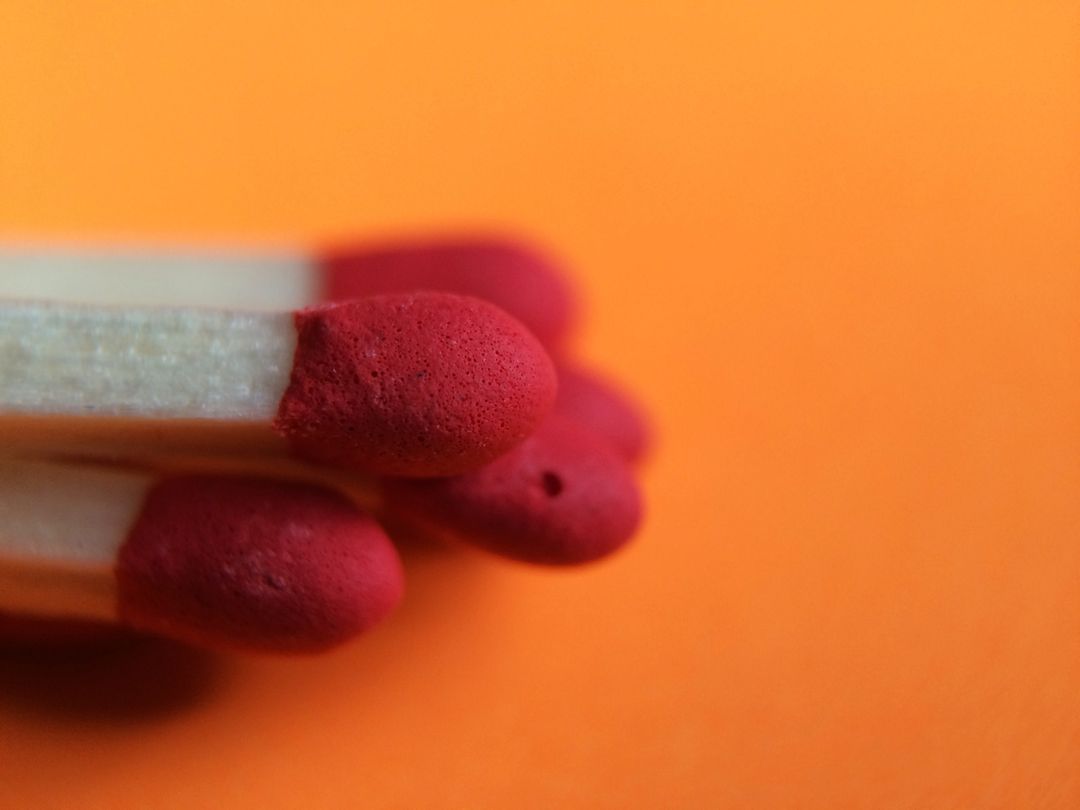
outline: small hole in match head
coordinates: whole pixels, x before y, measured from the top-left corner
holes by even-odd
[[[563,481],[558,475],[549,471],[542,473],[541,481],[541,485],[545,493],[550,497],[557,497],[563,490]]]

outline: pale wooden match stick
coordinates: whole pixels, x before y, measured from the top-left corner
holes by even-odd
[[[295,309],[329,300],[428,289],[473,296],[492,301],[525,324],[546,346],[561,343],[576,317],[576,297],[568,281],[554,262],[535,249],[514,241],[494,237],[456,237],[353,244],[321,250],[221,249],[178,247],[0,244],[0,297],[89,303],[232,307],[248,309]]]
[[[435,292],[374,297],[290,313],[264,313],[217,310],[95,307],[42,302],[0,301],[0,441],[6,449],[72,453],[197,451],[276,452],[286,445],[305,458],[374,473],[401,475],[448,475],[479,467],[524,440],[552,405],[556,374],[542,347],[524,327],[494,306],[477,300]]]
[[[394,548],[377,523],[341,496],[320,487],[255,478],[203,475],[157,477],[146,473],[16,460],[0,460],[0,611],[16,615],[119,622],[133,628],[208,646],[284,652],[316,651],[338,644],[379,621],[393,609],[402,595],[402,570]]]
[[[466,238],[392,242],[310,253],[249,249],[138,248],[134,247],[0,245],[0,297],[32,298],[112,304],[142,303],[175,306],[193,305],[292,308],[303,304],[423,288],[471,295],[491,301],[522,321],[547,345],[557,348],[575,314],[575,296],[556,266],[535,251],[499,238]],[[559,392],[554,409],[586,425],[609,440],[631,461],[642,458],[650,441],[650,424],[638,404],[609,378],[563,357],[559,366]]]
[[[152,249],[118,246],[110,248],[102,246],[0,244],[0,297],[30,300],[44,299],[86,304],[232,308],[252,310],[292,310],[321,302],[324,279],[309,257],[300,252],[257,249],[212,251],[178,247]]]

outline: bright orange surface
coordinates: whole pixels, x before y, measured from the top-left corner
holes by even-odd
[[[483,224],[531,234],[560,250],[577,269],[591,308],[581,352],[622,375],[648,399],[664,441],[646,473],[651,517],[635,548],[607,565],[568,574],[528,570],[467,553],[411,552],[409,603],[386,627],[338,653],[312,660],[184,657],[172,650],[116,658],[0,659],[0,804],[6,807],[165,808],[1080,808],[1080,122],[1080,9],[1075,2],[650,2],[181,4],[5,1],[0,8],[0,224],[9,234],[281,239]]]

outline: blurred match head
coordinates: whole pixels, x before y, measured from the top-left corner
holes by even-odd
[[[552,416],[520,446],[479,470],[453,477],[422,480],[394,480],[385,482],[387,508],[397,514],[418,519],[437,533],[446,533],[500,555],[525,562],[553,565],[573,565],[601,559],[625,545],[638,527],[642,512],[641,496],[629,466],[608,443],[573,422]]]
[[[652,427],[635,398],[613,381],[596,371],[568,363],[558,365],[559,386],[554,412],[562,417],[576,422],[610,443],[627,461],[638,462],[647,454],[652,441]]]
[[[321,261],[326,277],[325,295],[330,300],[341,300],[376,294],[422,290],[437,290],[482,298],[496,304],[527,326],[544,345],[557,348],[564,341],[577,319],[578,302],[571,284],[555,262],[536,249],[508,239],[478,236],[437,240],[403,241],[378,245],[360,244],[335,246],[323,253]]]

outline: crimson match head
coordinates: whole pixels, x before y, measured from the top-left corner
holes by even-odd
[[[430,241],[412,241],[379,245],[342,245],[324,252],[319,261],[325,272],[325,295],[328,300],[342,300],[376,294],[430,289],[478,297],[494,303],[524,323],[546,346],[555,347],[562,343],[577,318],[577,298],[567,278],[554,262],[534,249],[507,239],[475,237]]]
[[[396,551],[377,523],[335,492],[312,486],[268,480],[196,475],[162,479],[149,490],[137,519],[119,553],[115,569],[121,621],[135,629],[210,647],[279,652],[315,652],[335,646],[376,624],[393,610],[403,594],[403,574]]]
[[[576,365],[565,363],[558,366],[559,386],[554,412],[563,417],[574,421],[606,440],[629,462],[638,462],[645,456],[652,442],[652,430],[649,422],[636,399],[611,380],[595,371]]]
[[[500,555],[526,562],[554,565],[573,565],[606,557],[629,541],[640,522],[642,507],[640,494],[629,466],[608,443],[575,423],[551,416],[523,445],[477,471],[453,477],[423,480],[390,480],[385,483],[387,507],[393,513],[419,520],[437,533],[446,533]]]
[[[488,302],[444,293],[422,292],[365,298],[297,312],[298,344],[290,383],[281,401],[275,425],[300,454],[318,461],[383,474],[407,476],[449,475],[476,468],[513,448],[531,434],[554,401],[557,384],[553,365],[537,339],[520,323]]]

